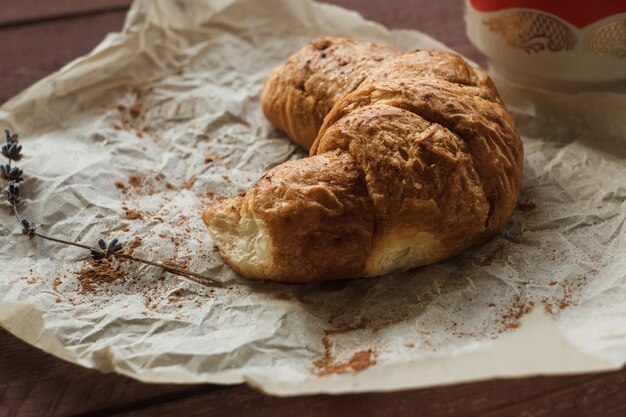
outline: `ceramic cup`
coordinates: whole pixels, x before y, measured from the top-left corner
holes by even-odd
[[[472,43],[487,56],[494,71],[518,82],[543,86],[567,87],[582,86],[620,86],[626,88],[626,0],[464,0],[466,4],[465,17],[468,36]]]

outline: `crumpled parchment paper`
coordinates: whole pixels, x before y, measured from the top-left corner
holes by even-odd
[[[121,238],[136,255],[183,266],[215,277],[231,286],[227,289],[205,287],[145,265],[121,263],[115,275],[102,277],[85,259],[86,252],[23,236],[8,208],[0,210],[0,324],[21,338],[57,356],[82,365],[153,382],[249,383],[273,394],[390,390],[505,376],[575,372],[620,368],[626,360],[626,96],[608,93],[561,94],[525,89],[502,80],[496,81],[523,134],[526,149],[525,184],[519,207],[506,230],[488,243],[435,265],[379,278],[309,285],[288,285],[246,281],[224,265],[198,215],[211,200],[241,194],[272,166],[305,154],[265,121],[258,100],[268,72],[313,37],[333,35],[394,44],[406,50],[446,47],[416,31],[390,31],[342,8],[300,0],[138,0],[131,8],[123,32],[109,35],[95,50],[29,88],[0,108],[0,125],[21,133],[25,157],[19,164],[25,171],[23,214],[40,223],[42,233],[92,244],[101,236]]]

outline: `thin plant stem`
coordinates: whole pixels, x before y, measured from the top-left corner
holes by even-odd
[[[130,255],[121,253],[113,253],[111,256],[145,264],[161,268],[166,271],[174,274],[182,276],[196,283],[203,285],[210,285],[220,287],[224,287],[224,285],[218,281],[200,274],[180,268],[167,265],[157,262],[147,260]],[[34,232],[34,235],[40,238],[62,244],[89,250],[93,249],[92,247],[79,243],[66,240],[45,235],[38,232]],[[19,223],[21,224],[22,220],[18,210],[16,201],[14,200],[12,204],[13,211]]]

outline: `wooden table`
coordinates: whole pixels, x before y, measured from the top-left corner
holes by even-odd
[[[107,375],[68,363],[41,352],[0,329],[0,416],[130,415],[134,416],[177,415],[186,417],[200,415],[223,416],[364,416],[368,415],[409,416],[575,416],[626,417],[626,369],[619,372],[553,377],[537,377],[512,380],[499,380],[393,393],[285,398],[268,397],[246,386],[184,385],[159,385],[143,384],[119,375]],[[121,29],[129,0],[54,0],[0,0],[0,103],[5,101],[34,82],[94,47],[107,33]],[[428,0],[414,1],[392,0],[333,0],[332,2],[360,11],[364,16],[393,28],[413,28],[426,32],[477,62],[484,63],[484,58],[468,41],[464,31],[461,0]]]

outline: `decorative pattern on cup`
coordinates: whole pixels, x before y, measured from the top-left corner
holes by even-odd
[[[565,23],[548,14],[535,11],[524,10],[510,12],[501,16],[489,19],[483,22],[491,31],[499,33],[507,45],[522,49],[528,53],[538,53],[544,51],[554,52],[573,49],[577,43],[576,35]]]
[[[608,23],[595,29],[586,36],[585,41],[585,46],[586,50],[590,51],[600,56],[609,56],[621,59],[626,59],[626,20],[621,20]]]

